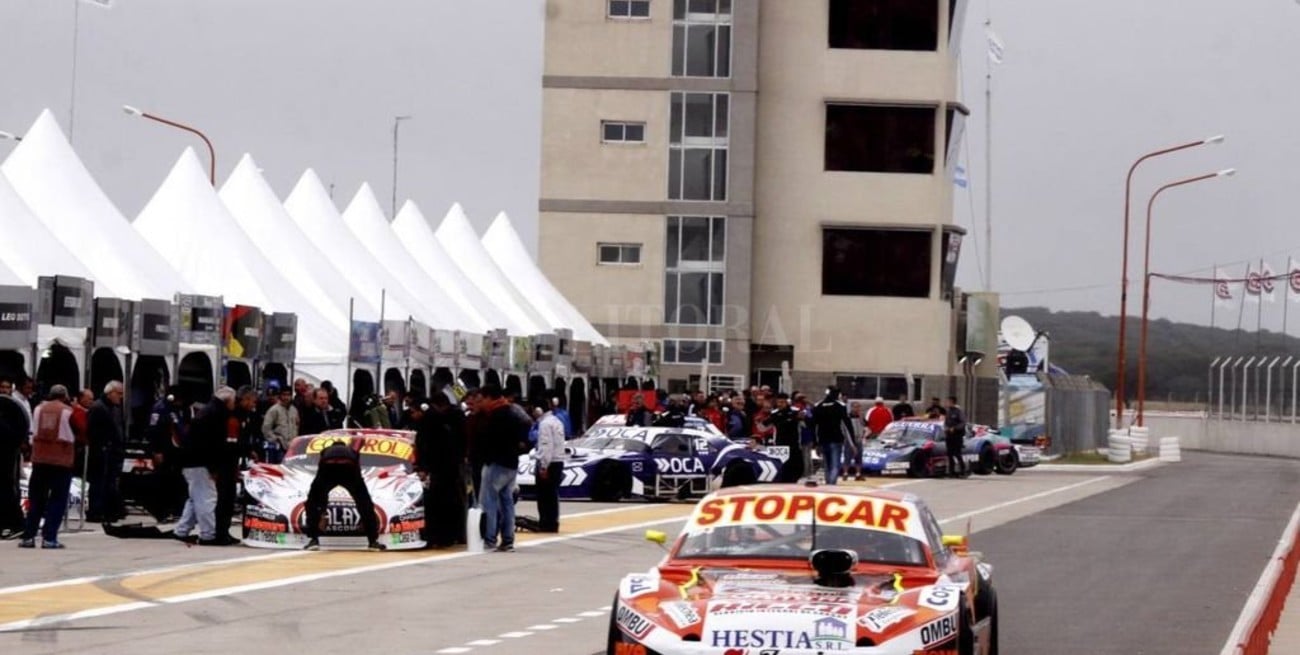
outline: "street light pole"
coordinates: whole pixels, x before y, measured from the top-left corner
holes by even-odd
[[[12,140],[20,143],[23,139],[15,134],[5,131],[0,131],[0,140]]]
[[[210,182],[215,188],[215,150],[210,140],[204,133],[193,127],[154,115],[129,105],[123,105],[122,108],[127,114],[152,120],[173,127],[193,133],[201,138],[209,150],[210,168]]]
[[[407,120],[413,117],[408,115],[394,116],[393,133],[393,165],[392,186],[391,209],[390,218],[395,218],[396,214],[397,186],[398,182],[399,128],[402,121]]]
[[[1136,170],[1143,162],[1156,157],[1203,145],[1221,143],[1224,139],[1224,135],[1217,135],[1208,138],[1150,152],[1137,159],[1131,166],[1126,177],[1123,232],[1121,291],[1121,301],[1119,321],[1119,337],[1117,351],[1116,412],[1116,428],[1123,428],[1126,377],[1126,333],[1128,273],[1128,263],[1130,232],[1130,206],[1132,179]]]
[[[1144,409],[1146,390],[1146,366],[1148,335],[1148,322],[1150,299],[1150,283],[1151,277],[1149,264],[1151,247],[1151,229],[1152,211],[1155,201],[1163,192],[1173,188],[1219,177],[1232,176],[1236,169],[1225,169],[1220,171],[1188,178],[1169,183],[1157,189],[1149,199],[1146,217],[1143,272],[1143,297],[1139,353],[1138,384],[1138,404],[1137,425],[1144,426]]]

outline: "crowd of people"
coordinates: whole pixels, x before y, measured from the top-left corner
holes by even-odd
[[[142,434],[153,470],[143,507],[161,522],[176,520],[173,536],[188,543],[214,547],[240,543],[230,532],[236,509],[239,475],[251,462],[281,463],[294,438],[346,427],[412,430],[415,434],[415,470],[426,484],[426,540],[435,549],[466,542],[466,511],[479,506],[485,515],[484,541],[498,552],[514,550],[514,502],[519,456],[534,449],[539,531],[559,531],[558,487],[563,473],[564,442],[578,434],[560,393],[525,400],[492,384],[467,391],[461,400],[441,391],[425,397],[392,391],[362,397],[349,408],[328,380],[315,387],[299,378],[289,387],[269,379],[264,389],[221,387],[201,403],[186,397],[181,387],[168,388],[150,409]],[[73,476],[84,468],[90,491],[86,513],[88,522],[113,523],[128,514],[119,483],[128,442],[121,381],[109,382],[98,396],[89,388],[73,393],[59,384],[38,395],[33,380],[0,378],[0,538],[18,538],[22,547],[64,548],[58,537]],[[630,407],[620,408],[613,392],[603,406],[591,404],[592,421],[602,414],[624,414],[626,425],[683,426],[689,416],[708,421],[730,438],[788,447],[790,455],[780,472],[779,481],[793,482],[813,474],[813,451],[820,452],[826,483],[835,485],[842,474],[862,480],[861,456],[865,440],[878,436],[890,422],[916,415],[906,397],[889,406],[879,397],[869,406],[844,400],[834,387],[815,403],[802,393],[773,393],[770,388],[757,386],[732,392],[671,395],[651,390],[635,393]],[[923,415],[945,422],[955,474],[964,472],[960,443],[966,421],[954,397],[942,404],[935,397]],[[314,501],[322,505],[331,487],[342,485],[358,496],[350,477],[324,463],[350,464],[345,453],[322,454]],[[29,509],[25,514],[18,499],[19,466],[30,461]],[[309,547],[316,547],[318,507],[308,518]],[[364,525],[372,549],[381,550],[373,520]]]

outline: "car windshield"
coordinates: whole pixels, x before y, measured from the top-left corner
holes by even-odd
[[[937,433],[937,427],[932,424],[904,422],[905,423],[892,423],[882,432],[879,438],[882,442],[895,442],[910,445],[917,445],[933,439]]]
[[[412,470],[415,455],[413,446],[409,440],[387,437],[367,437],[355,436],[324,435],[298,437],[292,441],[283,463],[314,466],[318,464],[321,452],[330,445],[339,440],[349,441],[354,449],[360,451],[360,463],[363,468],[401,466],[408,472]]]
[[[712,528],[687,536],[677,554],[678,559],[788,559],[806,561],[813,550],[830,549],[850,550],[857,553],[859,563],[907,566],[923,566],[927,564],[924,545],[908,535],[859,528],[833,525],[810,525],[781,524],[732,525]]]
[[[605,451],[612,451],[642,453],[650,450],[649,445],[642,441],[632,439],[615,437],[596,436],[583,438],[573,442],[573,446],[586,449]]]

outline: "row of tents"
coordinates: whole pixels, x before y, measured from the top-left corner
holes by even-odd
[[[314,172],[308,169],[282,203],[247,154],[219,188],[214,188],[196,154],[187,148],[137,218],[128,221],[99,187],[48,110],[43,112],[0,166],[0,371],[77,385],[130,377],[134,401],[147,403],[165,383],[191,384],[201,394],[218,384],[260,383],[267,378],[329,380],[352,398],[390,387],[426,393],[458,381],[469,387],[492,381],[530,395],[557,388],[579,404],[598,386],[639,384],[653,376],[650,346],[612,346],[544,277],[503,212],[480,238],[458,204],[434,227],[414,202],[408,200],[390,223],[369,185],[363,185],[341,213]]]

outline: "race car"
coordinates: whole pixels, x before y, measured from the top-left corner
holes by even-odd
[[[243,515],[243,544],[261,548],[300,549],[306,545],[306,501],[322,450],[339,439],[347,441],[359,452],[363,476],[375,507],[379,529],[379,541],[392,550],[424,548],[425,542],[421,535],[425,520],[422,482],[413,470],[415,460],[414,433],[409,431],[346,429],[299,437],[291,441],[282,464],[256,463],[244,472],[245,504]],[[321,534],[324,545],[332,537],[358,537],[364,545],[364,529],[356,506],[346,489],[336,488],[330,492],[328,504],[323,514],[327,524]]]
[[[869,475],[905,474],[911,477],[928,477],[947,474],[948,462],[942,422],[918,420],[904,420],[890,423],[879,437],[864,443],[862,458],[864,472]],[[1015,472],[1019,460],[1015,447],[1007,440],[994,438],[995,432],[984,426],[968,425],[962,456],[973,473],[985,475],[995,472],[1008,475]]]
[[[716,432],[692,428],[640,427],[598,424],[587,431],[583,437],[566,444],[564,466],[559,492],[561,498],[613,502],[629,497],[669,499],[703,495],[715,487],[775,481],[781,466],[790,456],[788,447],[735,442]],[[535,497],[536,449],[519,458],[517,483],[523,498]]]
[[[83,499],[88,497],[89,485],[83,482],[83,478],[78,476],[71,479],[68,497],[68,507],[65,516],[72,521],[80,521],[84,519],[83,504]],[[30,510],[29,491],[29,482],[32,470],[32,464],[25,462],[20,466],[19,477],[19,487],[20,505],[24,515]]]
[[[1031,467],[1041,462],[1043,454],[1047,452],[1050,445],[1050,439],[1046,434],[1046,426],[1034,423],[1016,423],[1008,425],[1004,425],[997,429],[998,435],[1006,439],[1013,444],[1018,454],[1019,463],[1022,468]]]
[[[996,654],[998,642],[998,611],[991,566],[968,550],[967,537],[942,534],[939,523],[923,501],[914,495],[857,487],[822,487],[802,485],[727,488],[703,498],[658,567],[622,578],[610,612],[606,652],[610,655],[721,655],[740,654],[823,655],[830,652],[861,655]],[[666,544],[666,535],[651,531],[646,538]]]
[[[685,417],[685,423],[684,427],[706,431],[719,436],[724,436],[722,432],[711,422],[704,418],[694,415]],[[610,414],[600,417],[593,425],[593,427],[626,427],[626,414]]]

